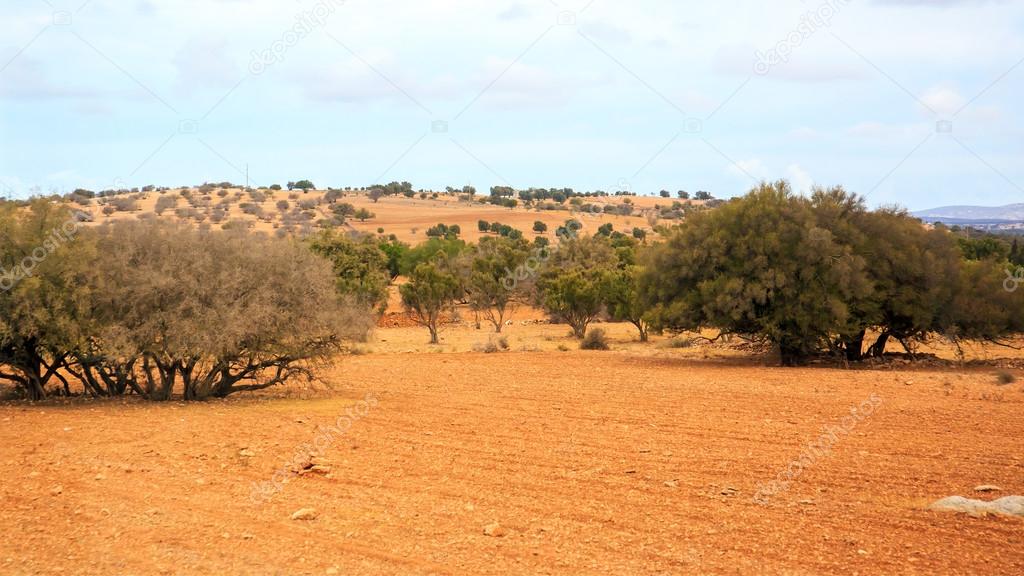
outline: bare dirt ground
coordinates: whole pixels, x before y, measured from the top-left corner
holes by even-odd
[[[784,369],[765,366],[764,356],[720,358],[716,353],[651,347],[641,355],[623,326],[613,352],[546,351],[487,354],[402,350],[425,330],[379,330],[374,353],[345,359],[325,377],[334,389],[291,387],[262,395],[196,404],[74,400],[41,404],[0,403],[0,528],[5,532],[0,574],[1024,574],[1024,520],[976,518],[926,511],[926,503],[955,493],[973,497],[977,484],[998,484],[1005,494],[1024,494],[1024,386],[996,386],[993,368]],[[798,460],[805,447],[871,397],[878,406],[765,505],[752,499],[760,487]],[[252,498],[311,443],[321,451],[330,474],[278,474],[289,480],[264,498]],[[351,426],[325,442],[321,432],[352,412]],[[451,330],[448,347],[461,348],[479,335]],[[292,513],[315,508],[315,520],[291,520]],[[372,393],[375,405],[358,405]]]

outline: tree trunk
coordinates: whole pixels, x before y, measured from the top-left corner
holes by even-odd
[[[639,332],[640,342],[645,343],[649,341],[648,328],[643,320],[632,322],[637,328]]]
[[[883,332],[878,337],[873,345],[869,348],[868,355],[871,357],[882,357],[884,354],[887,342],[890,336],[889,332]]]
[[[855,361],[859,361],[863,359],[863,344],[865,337],[865,330],[862,330],[853,336],[844,339],[845,351],[846,359],[851,362]]]
[[[585,337],[587,326],[587,322],[576,322],[570,324],[572,328],[573,332],[575,338],[581,340]]]
[[[779,348],[781,365],[785,367],[794,367],[806,364],[806,355],[799,345],[783,341],[779,343]]]

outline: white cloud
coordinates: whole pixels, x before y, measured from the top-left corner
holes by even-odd
[[[794,190],[802,194],[810,192],[814,185],[814,179],[809,173],[798,164],[792,164],[786,168],[786,177],[790,182]]]
[[[957,90],[947,87],[933,87],[926,92],[920,99],[930,110],[942,116],[948,117],[957,113],[966,103],[965,99]]]

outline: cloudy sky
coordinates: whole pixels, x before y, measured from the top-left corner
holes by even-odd
[[[21,0],[0,3],[0,185],[9,197],[40,191],[244,181],[246,165],[254,186],[310,178],[322,188],[409,179],[417,188],[506,185],[614,190],[708,190],[721,198],[741,194],[759,179],[787,178],[799,189],[838,183],[867,196],[871,205],[898,203],[913,209],[960,203],[992,205],[1024,202],[1024,120],[1019,109],[1024,86],[1024,2],[990,0],[785,0],[781,1],[577,0],[490,1],[450,0]]]

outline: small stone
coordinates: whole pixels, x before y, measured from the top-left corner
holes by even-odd
[[[798,502],[799,504],[804,505],[813,505],[816,503],[811,499],[803,499]]]
[[[740,491],[734,487],[728,486],[720,490],[720,494],[724,496],[732,496],[738,493]]]
[[[466,503],[464,507],[464,508],[467,512],[471,512],[475,510],[475,506],[471,503]]]
[[[974,492],[991,492],[1002,491],[1002,488],[994,485],[981,485],[974,488]]]
[[[50,493],[54,496],[59,495],[63,492],[63,486],[61,485],[56,485],[51,489]]]
[[[298,510],[291,515],[291,520],[313,520],[318,517],[318,513],[315,509],[311,508],[303,508]]]
[[[669,480],[664,482],[664,486],[670,488],[677,488],[679,483],[675,480]]]
[[[317,465],[311,465],[299,471],[299,475],[303,475],[312,473],[315,474],[328,475],[332,470],[329,466]]]
[[[94,480],[99,481],[105,480],[106,478],[105,474],[99,473],[94,476]]]
[[[496,522],[491,524],[485,525],[483,531],[486,536],[495,537],[502,537],[506,535],[506,530],[498,523]]]
[[[330,567],[325,570],[325,574],[332,575],[340,573],[336,567]]]
[[[247,448],[244,448],[239,451],[239,456],[249,458],[256,456],[255,452]]]
[[[857,552],[861,555],[868,555],[868,551],[867,551],[863,549],[859,549]]]

